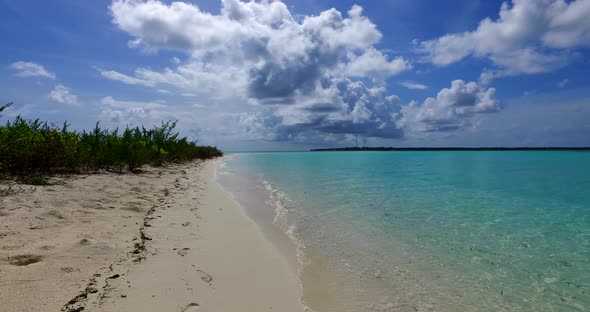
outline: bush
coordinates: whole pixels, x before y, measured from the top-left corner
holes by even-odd
[[[195,159],[206,159],[221,156],[222,152],[215,147],[207,146],[200,146],[186,138],[178,138],[179,134],[174,132],[177,122],[167,122],[148,130],[143,127],[127,128],[123,131],[101,129],[98,122],[91,132],[79,132],[67,130],[69,125],[65,123],[60,127],[37,120],[25,120],[19,116],[12,121],[8,121],[5,126],[0,126],[0,173],[6,173],[19,176],[62,171],[71,171],[109,169],[121,172],[126,170],[135,171],[145,164],[161,165],[164,163],[189,161]],[[9,106],[0,106],[0,112],[4,109]]]

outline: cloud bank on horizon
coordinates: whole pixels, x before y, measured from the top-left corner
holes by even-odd
[[[124,95],[104,94],[93,99],[98,117],[116,125],[154,123],[164,119],[179,119],[188,123],[198,119],[201,124],[183,129],[197,135],[213,135],[230,139],[321,144],[350,140],[356,135],[386,140],[446,136],[476,129],[486,119],[502,111],[505,106],[493,84],[505,78],[555,72],[585,57],[583,52],[590,47],[590,0],[515,0],[503,2],[495,15],[481,19],[475,28],[408,42],[406,52],[389,48],[383,41],[385,36],[395,36],[395,31],[384,32],[366,15],[362,6],[354,5],[344,12],[334,8],[307,15],[296,14],[293,7],[282,1],[258,1],[222,0],[219,12],[204,9],[195,3],[148,0],[113,0],[108,8],[110,22],[119,33],[126,34],[128,48],[139,55],[168,55],[166,64],[144,64],[133,68],[104,64],[90,66],[97,75],[122,87],[144,88],[155,93],[152,100],[123,99]],[[18,60],[7,66],[14,76],[25,79],[41,79],[54,84],[46,98],[55,103],[71,107],[82,107],[86,103],[75,88],[66,87],[50,67],[28,60]],[[456,77],[436,85],[421,82],[420,73],[471,61],[484,61],[476,78]],[[572,79],[561,77],[550,84],[560,90],[572,85]],[[416,101],[399,95],[404,92],[415,92]]]

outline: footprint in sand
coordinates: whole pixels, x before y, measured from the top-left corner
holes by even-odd
[[[23,254],[21,255],[17,255],[8,257],[7,259],[9,263],[15,266],[25,266],[36,263],[42,261],[43,257],[44,256],[32,254]]]
[[[100,203],[92,202],[88,203],[83,203],[81,206],[84,208],[91,209],[102,210],[106,210],[107,208]]]
[[[50,211],[42,214],[45,216],[56,218],[62,220],[67,219],[67,218],[64,213],[61,212],[57,210],[52,210]]]
[[[123,210],[134,212],[141,213],[145,212],[143,208],[138,206],[132,205],[130,206],[129,206],[121,208]]]
[[[185,256],[190,250],[190,248],[182,248],[181,250],[177,251],[178,254],[182,256]]]
[[[197,270],[197,271],[200,275],[202,280],[206,283],[211,286],[212,285],[213,277],[204,271],[202,270]]]
[[[72,267],[62,267],[59,269],[63,272],[67,273],[71,273],[76,271],[76,269]]]
[[[0,233],[0,239],[4,237],[9,236],[17,233],[10,231],[3,231],[1,232]]]
[[[180,312],[192,312],[199,311],[200,305],[197,303],[190,303]]]

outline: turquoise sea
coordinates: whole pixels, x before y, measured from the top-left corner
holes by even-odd
[[[235,197],[255,215],[272,215],[272,226],[287,234],[299,251],[298,264],[304,292],[304,303],[316,312],[347,311],[590,311],[590,153],[575,151],[405,151],[401,152],[323,152],[234,154],[228,157],[218,170],[220,182],[230,191],[240,189],[236,184],[249,184],[260,201],[246,200],[240,194]]]

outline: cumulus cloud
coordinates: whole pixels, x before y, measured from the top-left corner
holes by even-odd
[[[414,89],[423,90],[428,89],[428,86],[412,81],[403,81],[398,84],[406,88],[410,89]]]
[[[172,110],[169,106],[162,102],[150,101],[146,102],[138,101],[130,101],[118,100],[110,96],[106,96],[100,102],[100,119],[112,124],[122,126],[128,125],[133,126],[145,124],[157,124],[162,121],[178,119],[179,115]]]
[[[499,70],[489,71],[484,75],[488,81],[493,78],[512,75],[548,72],[566,65],[571,57],[569,49],[590,46],[590,0],[579,0],[568,2],[561,0],[512,0],[502,4],[498,18],[494,20],[488,17],[481,21],[475,30],[461,33],[448,34],[436,39],[418,43],[419,51],[426,54],[428,60],[434,64],[442,66],[457,62],[471,56],[488,59],[497,66]]]
[[[346,73],[352,77],[370,77],[382,80],[390,76],[398,74],[411,68],[410,63],[402,57],[398,57],[390,61],[387,58],[383,53],[373,48],[371,48],[361,55],[357,57],[353,55],[352,60],[348,65]]]
[[[223,0],[219,15],[203,11],[197,5],[177,2],[114,0],[111,6],[114,25],[131,35],[130,47],[155,52],[162,50],[176,50],[186,55],[182,62],[173,58],[169,66],[159,70],[148,67],[138,68],[132,73],[98,69],[103,77],[127,84],[170,90],[174,89],[184,96],[207,95],[207,99],[229,98],[223,103],[245,103],[243,112],[217,114],[210,111],[208,115],[230,126],[221,130],[221,135],[259,140],[304,142],[309,143],[330,140],[345,140],[353,134],[359,134],[367,137],[400,138],[407,132],[451,131],[472,125],[477,116],[498,110],[500,106],[494,95],[495,89],[487,89],[474,82],[454,81],[450,88],[442,89],[435,98],[428,98],[421,105],[417,103],[401,106],[399,98],[386,90],[385,79],[412,68],[411,62],[403,57],[388,54],[375,47],[383,35],[364,14],[361,7],[354,5],[346,14],[332,8],[316,15],[294,17],[285,4],[279,1],[244,2],[237,0]],[[107,96],[102,102],[103,114],[111,120],[121,121],[140,116],[144,119],[169,119],[175,116],[165,103],[119,101]],[[409,89],[426,89],[427,85],[405,80],[399,84]],[[199,105],[198,110],[208,109]]]
[[[51,79],[56,79],[56,74],[52,73],[45,69],[43,65],[31,62],[17,61],[19,62],[12,63],[9,67],[15,71],[15,76],[20,77],[39,77]]]
[[[587,17],[590,16],[590,1],[586,0],[578,0],[568,3],[564,1],[559,1],[556,5],[556,11],[551,18],[549,29],[542,37],[544,43],[549,46],[559,48],[570,48],[580,46],[590,46],[590,19]]]
[[[274,114],[282,122],[278,132],[280,138],[285,139],[285,133],[300,132],[310,134],[343,134],[357,133],[365,136],[389,138],[398,138],[404,134],[396,126],[400,111],[399,100],[397,96],[387,94],[387,89],[380,87],[368,87],[361,82],[351,80],[347,78],[337,78],[332,81],[327,88],[318,87],[313,97],[304,97],[297,99],[296,104],[282,106],[277,109]]]
[[[277,134],[276,129],[279,125],[279,123],[271,118],[267,115],[261,112],[242,112],[240,113],[229,114],[223,117],[224,121],[236,125],[231,129],[225,129],[230,132],[224,135],[229,136],[238,139],[273,141],[277,141]]]
[[[398,74],[411,68],[411,63],[402,57],[387,55],[375,47],[383,35],[363,13],[362,7],[355,5],[345,14],[335,9],[326,10],[315,16],[293,17],[287,6],[279,1],[244,2],[236,0],[223,0],[220,14],[214,14],[201,10],[197,5],[180,2],[168,4],[158,1],[129,1],[115,0],[110,7],[115,25],[132,36],[129,46],[150,51],[175,50],[183,52],[189,57],[181,63],[173,60],[173,66],[162,69],[140,68],[130,75],[113,70],[100,70],[102,77],[128,84],[159,88],[178,88],[182,94],[205,94],[215,97],[229,97],[243,100],[252,105],[264,108],[265,116],[255,115],[256,119],[243,117],[241,123],[264,119],[254,129],[273,129],[277,140],[288,137],[288,132],[329,134],[360,133],[377,136],[398,137],[402,134],[395,124],[399,108],[397,97],[389,95],[381,86],[388,77]],[[370,85],[352,80],[361,79]]]
[[[335,79],[326,89],[320,85],[315,93],[316,97],[299,97],[292,105],[282,105],[275,107],[265,105],[253,112],[236,113],[226,114],[223,124],[231,124],[235,131],[224,129],[230,133],[239,132],[251,139],[275,141],[288,141],[306,143],[318,143],[330,139],[342,141],[346,138],[348,134],[355,133],[370,137],[396,138],[402,137],[403,133],[396,125],[400,112],[399,98],[388,94],[384,88],[380,87],[369,88],[361,82],[352,81],[346,78]]]
[[[473,124],[474,118],[482,114],[495,112],[500,109],[500,102],[494,98],[495,88],[490,88],[486,89],[474,82],[466,82],[462,80],[456,80],[451,83],[451,87],[442,89],[435,98],[429,97],[420,106],[415,101],[401,108],[401,117],[397,124],[400,128],[416,132],[452,131],[467,128]]]
[[[49,99],[57,103],[73,106],[78,104],[77,97],[76,95],[72,94],[70,89],[61,84],[57,84],[54,88],[48,95]]]

